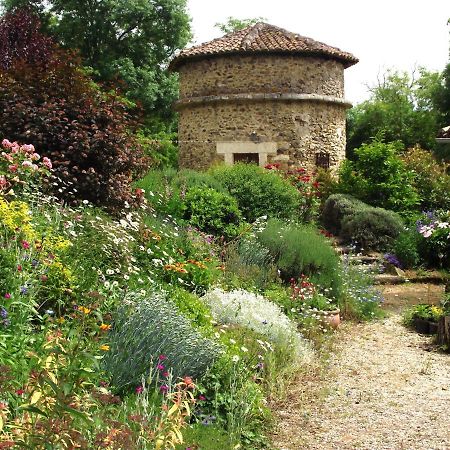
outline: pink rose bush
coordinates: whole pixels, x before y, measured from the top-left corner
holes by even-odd
[[[42,158],[36,151],[32,144],[25,144],[21,145],[16,142],[11,142],[7,139],[3,139],[1,143],[0,164],[0,194],[7,193],[12,193],[20,187],[27,185],[32,185],[36,182],[43,176],[48,175],[52,167],[52,163],[50,159],[46,157]]]

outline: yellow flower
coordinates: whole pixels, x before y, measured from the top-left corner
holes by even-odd
[[[63,317],[61,317],[57,319],[57,322],[61,324],[65,322],[65,318]]]
[[[110,324],[106,324],[102,323],[99,328],[100,328],[101,331],[109,331],[111,329],[111,325]]]
[[[88,315],[91,311],[92,310],[83,306],[79,306],[78,309],[78,310],[86,315]]]
[[[111,350],[110,349],[110,346],[108,345],[101,345],[100,348],[100,350],[107,351]]]

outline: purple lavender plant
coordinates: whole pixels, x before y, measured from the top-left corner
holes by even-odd
[[[396,267],[401,268],[402,268],[402,264],[401,263],[395,255],[391,253],[388,253],[384,254],[384,259],[387,263],[391,264]]]

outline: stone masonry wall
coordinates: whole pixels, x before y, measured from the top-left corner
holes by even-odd
[[[180,68],[180,98],[226,94],[245,93],[313,93],[344,98],[344,72],[342,63],[321,57],[286,55],[269,55],[257,54],[240,56],[242,55],[209,58],[187,62]]]
[[[326,58],[295,55],[233,55],[188,61],[180,67],[179,130],[180,167],[205,169],[217,162],[224,160],[224,156],[217,153],[217,143],[238,142],[243,149],[248,141],[249,149],[253,143],[275,143],[276,153],[268,156],[268,162],[282,162],[284,166],[304,167],[314,169],[316,152],[329,152],[331,166],[336,168],[345,157],[345,111],[348,106],[344,101],[344,64]]]
[[[289,161],[289,166],[315,168],[315,152],[326,151],[330,153],[331,165],[337,166],[345,157],[345,109],[340,105],[327,104],[314,102],[277,101],[272,102],[213,103],[180,109],[179,125],[180,167],[205,169],[217,162],[223,161],[223,156],[216,154],[216,142],[248,141],[250,147],[253,142],[277,142],[277,155],[269,156],[268,162]]]

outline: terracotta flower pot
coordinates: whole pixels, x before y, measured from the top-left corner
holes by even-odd
[[[337,309],[333,310],[324,310],[318,311],[318,313],[321,317],[322,322],[330,327],[335,329],[339,326],[341,322],[340,317],[340,309]]]

